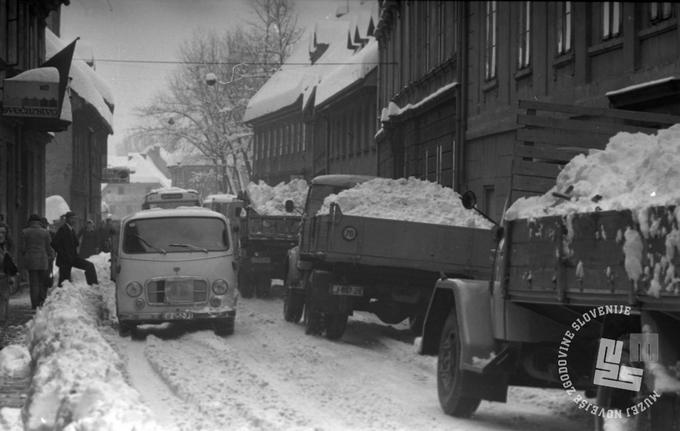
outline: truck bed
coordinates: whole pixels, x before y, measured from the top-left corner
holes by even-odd
[[[655,207],[646,211],[646,218],[628,210],[576,214],[570,217],[552,216],[532,220],[520,219],[507,222],[502,267],[502,289],[512,301],[543,304],[603,305],[625,304],[639,306],[644,309],[680,311],[680,257],[678,227],[678,214],[675,207]],[[628,228],[633,238],[638,234],[639,240],[625,240]],[[636,269],[637,263],[642,272],[635,281]],[[635,253],[634,243],[640,245]]]
[[[490,250],[493,244],[490,230],[404,221],[344,215],[334,224],[330,215],[321,215],[313,218],[311,222],[317,224],[317,235],[301,246],[301,252],[313,258],[335,263],[346,263],[379,267],[405,268],[435,272],[442,272],[450,276],[463,276],[474,278],[488,277],[490,270]]]

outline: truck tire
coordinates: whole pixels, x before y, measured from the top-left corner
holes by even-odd
[[[344,313],[330,313],[325,316],[326,318],[326,338],[331,340],[335,340],[341,338],[345,331],[348,319],[348,315]]]
[[[286,286],[285,288],[284,307],[284,318],[287,322],[298,323],[302,317],[304,306],[304,294]]]
[[[223,319],[217,319],[214,323],[214,333],[219,336],[226,336],[234,334],[234,325],[235,317],[233,316],[222,318]]]
[[[437,385],[440,404],[445,413],[452,416],[466,418],[472,416],[482,399],[464,396],[469,392],[469,380],[465,378],[468,371],[460,370],[461,346],[457,317],[454,309],[449,314],[443,327],[440,342],[437,369]]]

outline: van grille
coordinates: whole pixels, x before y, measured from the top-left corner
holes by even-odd
[[[151,304],[155,304],[159,305],[164,304],[187,304],[206,303],[208,294],[208,285],[207,281],[202,279],[180,278],[173,278],[171,279],[155,279],[148,282],[146,287],[147,295],[147,301]]]

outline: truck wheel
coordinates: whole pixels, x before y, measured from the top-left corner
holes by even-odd
[[[470,417],[480,404],[482,399],[464,396],[469,392],[470,386],[464,374],[469,373],[460,369],[461,347],[457,317],[455,311],[451,311],[448,316],[443,328],[440,341],[437,370],[437,383],[440,405],[446,414],[457,417]]]
[[[214,323],[214,333],[219,336],[226,336],[234,334],[234,324],[235,316],[225,317],[227,318],[217,319]]]
[[[287,322],[298,323],[302,315],[304,307],[304,295],[297,291],[286,286],[284,301],[284,318]]]
[[[239,271],[238,278],[238,289],[240,293],[243,298],[252,298],[254,294],[254,289],[252,281],[252,278],[250,273],[246,271]]]
[[[344,313],[330,313],[326,315],[326,338],[334,340],[341,338],[346,328],[347,323],[348,319],[348,315]]]
[[[312,305],[310,301],[307,301],[304,307],[304,314],[305,334],[312,335],[319,335],[322,330],[322,316],[320,312]]]

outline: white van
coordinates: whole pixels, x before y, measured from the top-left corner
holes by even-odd
[[[233,333],[237,300],[236,267],[232,237],[228,221],[222,214],[200,207],[181,207],[172,209],[156,209],[144,210],[125,218],[121,223],[115,267],[116,277],[116,304],[120,335],[125,335],[138,324],[147,323],[200,321],[211,323],[216,335],[228,335]]]

